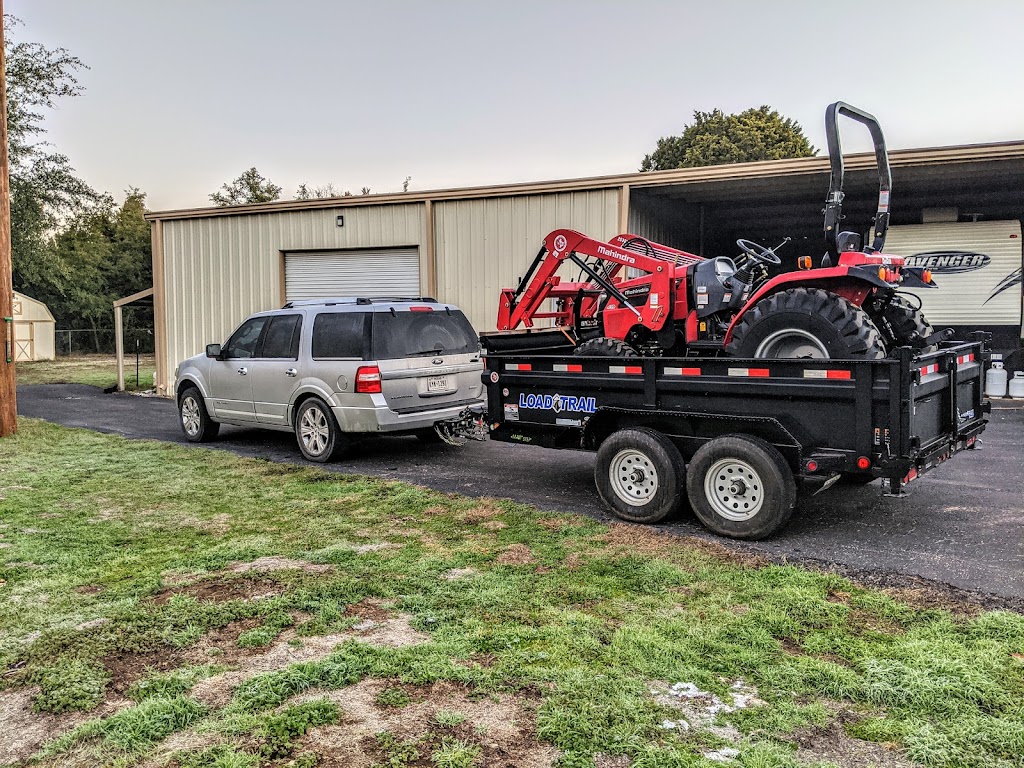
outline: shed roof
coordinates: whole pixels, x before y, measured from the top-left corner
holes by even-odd
[[[149,221],[199,218],[387,204],[413,203],[434,200],[466,199],[607,188],[625,185],[636,188],[690,185],[701,185],[707,188],[759,180],[761,185],[771,186],[773,179],[829,173],[829,159],[825,156],[665,170],[537,182],[455,188],[399,193],[376,194],[307,200],[290,200],[248,205],[180,209],[151,212],[145,215]],[[893,169],[934,167],[934,176],[940,177],[959,174],[965,166],[989,166],[1000,161],[1017,161],[1024,164],[1024,140],[1007,142],[896,150],[890,151],[890,163]],[[847,171],[864,171],[875,167],[874,153],[859,153],[845,156]]]
[[[20,317],[26,321],[34,321],[55,322],[55,319],[45,303],[39,301],[19,292],[13,291],[14,302],[22,302],[23,308]]]

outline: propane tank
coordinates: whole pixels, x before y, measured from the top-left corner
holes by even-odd
[[[1005,369],[1002,360],[1001,355],[992,355],[992,367],[986,372],[985,394],[989,397],[1005,397],[1007,393],[1008,373]]]
[[[1024,399],[1024,371],[1017,371],[1014,375],[1013,379],[1009,381],[1008,393],[1011,398],[1018,399]]]

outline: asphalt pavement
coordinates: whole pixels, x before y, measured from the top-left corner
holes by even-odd
[[[965,452],[909,486],[910,495],[902,499],[883,498],[879,481],[863,487],[836,486],[815,497],[803,496],[789,525],[766,542],[744,543],[716,539],[730,547],[762,553],[774,559],[817,562],[853,574],[889,574],[919,577],[967,591],[1009,598],[1012,605],[1024,605],[1024,403],[1008,401],[995,407],[980,450]],[[584,514],[604,521],[612,519],[600,502],[593,481],[593,454],[492,442],[470,443],[462,448],[423,445],[412,437],[370,439],[325,468],[338,472],[366,474],[410,482],[447,492],[510,498],[549,510]],[[188,444],[179,430],[174,402],[165,399],[123,394],[103,394],[101,390],[84,385],[36,385],[18,387],[18,414],[135,439],[150,439]],[[291,434],[224,427],[219,440],[208,447],[275,461],[304,464]],[[691,515],[656,526],[673,534],[715,539]]]

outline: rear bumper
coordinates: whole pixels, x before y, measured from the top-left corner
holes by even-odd
[[[485,404],[484,398],[459,402],[442,408],[406,413],[399,413],[384,405],[375,404],[371,407],[333,407],[332,411],[342,432],[370,433],[380,433],[399,432],[430,428],[437,422],[458,418],[469,406]]]

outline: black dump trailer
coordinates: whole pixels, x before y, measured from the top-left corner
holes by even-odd
[[[883,477],[888,494],[903,495],[905,485],[959,452],[976,446],[991,405],[984,398],[984,372],[988,354],[985,334],[975,334],[968,342],[947,342],[927,353],[900,347],[891,358],[874,360],[587,357],[530,350],[486,355],[487,408],[491,439],[547,448],[596,451],[595,481],[602,499],[618,517],[635,522],[657,522],[687,502],[704,525],[720,535],[745,539],[764,539],[785,524],[795,507],[798,485],[820,492],[837,482],[864,483]]]

